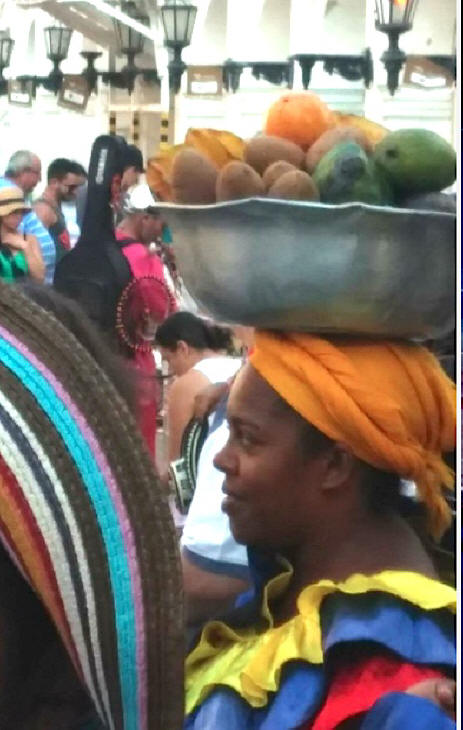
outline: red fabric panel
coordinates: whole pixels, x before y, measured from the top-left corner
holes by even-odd
[[[336,673],[330,685],[327,697],[323,706],[312,724],[307,725],[305,730],[333,730],[338,724],[355,715],[368,711],[378,699],[385,694],[392,691],[404,691],[414,685],[426,679],[444,677],[443,673],[435,669],[405,662],[394,656],[377,656],[361,660],[353,665],[345,666]]]

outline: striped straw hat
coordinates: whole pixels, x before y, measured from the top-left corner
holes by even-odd
[[[129,411],[94,360],[62,325],[12,286],[0,283],[0,538],[12,558],[41,599],[53,621],[73,663],[90,694],[105,728],[117,730],[179,730],[183,715],[183,607],[177,544],[167,500],[160,486]]]

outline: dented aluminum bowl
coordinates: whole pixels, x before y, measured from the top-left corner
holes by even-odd
[[[362,204],[331,205],[262,199],[249,199],[206,206],[159,204],[172,231],[178,266],[186,288],[202,308],[219,321],[273,329],[322,333],[342,333],[423,340],[441,337],[455,326],[455,274],[456,218],[453,214],[369,206]]]

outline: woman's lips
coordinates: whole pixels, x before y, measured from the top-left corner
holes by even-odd
[[[242,500],[238,497],[231,493],[226,490],[224,490],[225,497],[222,503],[222,511],[228,515],[232,515],[239,507]]]

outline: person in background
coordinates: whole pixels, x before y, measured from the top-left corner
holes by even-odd
[[[124,244],[124,252],[127,256],[126,246],[128,242],[141,244],[143,248],[143,256],[147,261],[156,262],[156,276],[162,271],[160,259],[156,252],[156,243],[161,237],[164,224],[149,187],[145,184],[137,186],[125,197],[124,216],[116,229],[116,236],[119,241]],[[152,243],[153,247],[149,248]]]
[[[26,277],[30,277],[40,282],[44,281],[45,269],[41,252],[37,239],[33,235],[18,232],[24,216],[31,210],[26,206],[22,190],[18,187],[0,187],[0,278],[5,281],[12,282]]]
[[[0,178],[0,187],[11,187],[11,182],[21,189],[27,199],[41,179],[42,168],[40,159],[37,155],[27,150],[19,150],[12,155],[8,163],[4,178]],[[53,239],[47,229],[38,218],[34,210],[29,210],[20,223],[19,232],[25,235],[34,236],[38,242],[45,267],[45,283],[49,284],[53,283],[56,260],[56,253]]]
[[[183,529],[181,540],[181,552],[184,588],[186,600],[188,627],[192,629],[199,624],[216,615],[220,615],[230,608],[236,596],[248,588],[250,578],[246,548],[237,544],[231,533],[228,518],[222,510],[224,476],[214,465],[214,457],[225,445],[229,436],[226,409],[229,391],[233,378],[227,382],[210,384],[195,397],[194,417],[200,420],[208,418],[208,432],[200,453],[194,491]],[[237,348],[242,350],[243,362],[253,344],[254,328],[233,325],[232,330]]]
[[[52,237],[55,245],[57,264],[71,248],[71,242],[64,215],[61,208],[62,203],[75,200],[76,192],[81,184],[81,180],[75,169],[75,163],[65,158],[56,158],[49,166],[47,172],[47,185],[39,199],[34,202],[34,209],[37,215]]]
[[[83,165],[75,161],[72,161],[73,170],[72,170],[79,180],[79,186],[76,191],[75,197],[72,201],[62,202],[61,209],[65,218],[66,226],[69,232],[71,249],[73,248],[79,237],[81,231],[77,221],[77,214],[76,199],[82,186],[87,184],[88,177],[87,172]]]
[[[157,329],[155,340],[164,361],[168,363],[170,373],[177,377],[169,389],[167,412],[168,428],[168,458],[170,463],[179,458],[182,436],[185,428],[193,417],[195,398],[208,384],[225,382],[236,373],[241,364],[241,360],[227,354],[232,346],[232,334],[229,328],[218,326],[189,312],[181,311],[173,314]]]
[[[156,363],[153,353],[154,339],[157,327],[176,309],[175,300],[165,280],[162,263],[153,244],[162,232],[162,221],[154,200],[147,185],[139,185],[132,190],[125,199],[125,215],[115,233],[121,249],[129,264],[133,277],[122,297],[119,305],[117,330],[119,337],[119,347],[124,356],[135,365],[138,375],[138,402],[137,415],[140,428],[154,461],[156,450],[156,434],[158,403],[158,386],[156,376]]]
[[[72,166],[73,167],[72,171],[79,179],[79,186],[86,184],[88,178],[88,174],[86,168],[81,164],[75,160],[71,160]]]
[[[113,205],[115,216],[116,225],[120,223],[124,215],[123,211],[124,207],[124,198],[130,188],[138,184],[141,175],[144,171],[143,158],[141,151],[134,145],[126,145],[124,167],[122,175],[120,198],[118,201],[114,200]],[[76,202],[76,220],[81,230],[87,199],[87,185],[83,184],[77,191]]]
[[[129,144],[127,147],[126,163],[122,179],[122,190],[127,191],[138,184],[140,180],[140,176],[145,173],[143,158],[141,151],[135,144]]]

